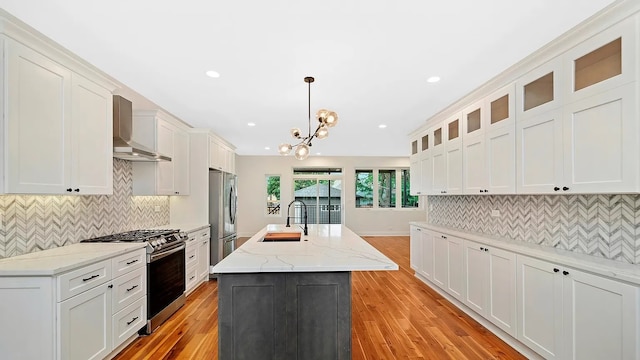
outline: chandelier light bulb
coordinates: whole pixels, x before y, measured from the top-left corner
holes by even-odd
[[[321,109],[317,111],[316,116],[317,120],[322,123],[326,123],[326,117],[328,116],[329,112],[329,111],[325,109]]]
[[[286,143],[283,143],[278,146],[278,150],[281,155],[288,155],[292,149],[292,147],[291,145]]]
[[[292,136],[292,137],[296,138],[300,138],[301,132],[302,131],[298,128],[292,128],[290,132]]]
[[[296,159],[301,160],[305,160],[309,155],[309,146],[303,143],[297,146],[294,154]]]
[[[316,137],[319,139],[323,139],[327,137],[328,137],[328,131],[327,127],[323,125],[318,129],[316,133]]]
[[[332,111],[329,111],[326,117],[324,122],[328,127],[332,127],[336,125],[338,121],[338,117],[336,113]]]

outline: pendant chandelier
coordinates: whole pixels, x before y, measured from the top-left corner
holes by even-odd
[[[328,128],[337,125],[338,117],[336,113],[332,111],[324,109],[319,110],[316,114],[316,117],[319,123],[313,134],[311,131],[311,120],[310,97],[310,86],[314,81],[314,77],[305,77],[304,80],[308,85],[308,136],[302,137],[300,128],[292,128],[290,132],[294,138],[301,141],[296,144],[292,145],[288,143],[283,143],[279,145],[278,150],[281,155],[288,155],[294,146],[295,148],[294,155],[297,160],[305,160],[309,155],[312,144],[311,142],[314,138],[323,139],[328,136]]]

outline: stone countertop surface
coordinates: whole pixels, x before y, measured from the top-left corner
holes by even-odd
[[[144,248],[147,243],[78,243],[71,245],[31,253],[0,260],[0,277],[5,276],[54,276],[70,270],[94,263],[138,249]]]
[[[173,222],[168,224],[159,226],[155,226],[154,229],[178,229],[182,232],[192,232],[196,231],[201,230],[210,226],[208,223],[173,223]]]
[[[640,265],[627,263],[551,247],[519,241],[483,234],[468,232],[458,229],[431,224],[424,222],[415,222],[409,222],[412,225],[458,237],[463,239],[480,242],[487,245],[524,255],[555,263],[562,266],[568,266],[577,269],[627,282],[636,285],[640,285]]]
[[[295,224],[288,228],[281,224],[268,225],[257,233],[219,263],[213,267],[213,273],[249,273],[272,272],[324,272],[347,271],[397,270],[399,266],[345,226],[340,224],[322,225],[309,225],[309,236],[302,235],[301,241],[269,242],[261,242],[266,232],[302,232],[302,229]]]

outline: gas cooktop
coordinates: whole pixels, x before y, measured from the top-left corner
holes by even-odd
[[[156,238],[162,237],[166,237],[173,234],[179,233],[179,230],[171,229],[163,229],[161,230],[135,230],[114,234],[93,238],[83,240],[80,242],[139,242],[152,240]]]

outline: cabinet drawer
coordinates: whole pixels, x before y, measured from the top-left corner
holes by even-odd
[[[127,273],[135,269],[142,267],[146,265],[146,249],[143,248],[138,250],[121,255],[112,259],[113,278],[115,278]]]
[[[146,322],[147,312],[147,297],[143,296],[119,312],[113,315],[112,319],[113,343],[113,348],[116,348],[143,327]]]
[[[123,309],[141,297],[145,295],[147,291],[146,284],[146,268],[139,268],[113,280],[112,311],[115,313]]]
[[[210,238],[210,228],[205,228],[207,229],[203,229],[197,232],[196,237],[196,239],[200,240],[204,240]]]
[[[186,276],[186,284],[185,286],[188,292],[190,290],[197,284],[198,280],[198,267],[194,267],[190,269],[187,269]]]
[[[111,260],[106,260],[101,262],[89,265],[79,269],[63,274],[58,277],[58,302],[62,301],[111,280],[112,276]]]
[[[197,242],[193,241],[190,241],[187,245],[187,247],[185,253],[185,267],[188,269],[196,265],[198,261],[197,252],[198,247],[197,246]]]

